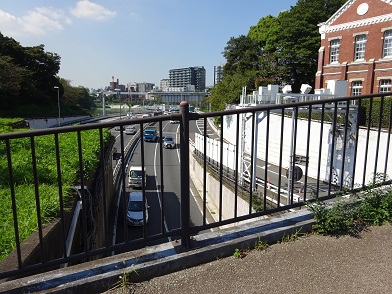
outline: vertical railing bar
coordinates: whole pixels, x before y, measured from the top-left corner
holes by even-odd
[[[388,134],[387,138],[386,153],[386,157],[384,170],[384,174],[386,177],[388,165],[389,152],[390,140],[391,136],[392,120],[392,101],[390,101],[389,120]],[[388,98],[391,99],[392,99],[392,98]]]
[[[238,214],[237,212],[238,208],[238,171],[239,163],[238,165],[239,159],[239,147],[238,149],[239,143],[239,138],[241,135],[239,134],[240,122],[240,115],[241,114],[237,113],[236,118],[236,143],[235,148],[236,152],[235,157],[235,182],[234,193],[235,197],[234,202],[235,200],[234,207],[234,218],[236,218]]]
[[[223,138],[223,115],[221,115],[220,118],[220,125],[221,123],[220,132],[220,152],[219,175],[220,181],[219,198],[219,221],[222,221],[223,207],[223,161],[223,143],[224,145]]]
[[[267,119],[266,130],[265,155],[265,161],[264,168],[265,166],[264,175],[264,186],[263,205],[263,210],[265,211],[267,210],[266,206],[267,200],[267,196],[268,172],[268,160],[269,144],[269,140],[270,120],[270,110],[267,110]]]
[[[291,182],[291,186],[289,198],[290,196],[291,198],[290,204],[293,204],[294,194],[294,177],[295,163],[296,147],[297,139],[298,119],[298,111],[299,111],[298,107],[294,107],[293,109],[294,113],[293,112],[294,120],[294,130],[292,130],[293,134],[293,148],[291,156],[292,156],[292,165]]]
[[[362,180],[362,188],[366,187],[365,186],[366,177],[366,173],[367,169],[366,170],[367,165],[368,151],[369,145],[369,141],[371,125],[372,115],[373,99],[369,97],[370,101],[369,107],[369,111],[368,116],[369,114],[368,121],[367,132],[365,150],[365,154],[363,171]]]
[[[121,173],[119,173],[123,176],[119,179],[122,183],[120,193],[120,201],[122,202],[123,208],[123,228],[125,244],[129,242],[128,226],[127,219],[127,210],[128,204],[127,206],[126,187],[126,174],[125,163],[124,144],[124,140],[123,125],[120,125],[120,141],[121,163]]]
[[[181,159],[180,163],[181,183],[181,244],[185,249],[190,247],[190,178],[189,159],[189,103],[183,100],[180,104],[181,121],[180,124],[180,141],[181,147],[180,151]]]
[[[164,192],[164,169],[163,152],[163,148],[162,141],[164,141],[161,138],[160,150],[160,168],[161,180],[160,178],[161,183],[160,190],[160,194],[161,212],[161,232],[165,232],[165,217],[164,196],[163,198]],[[161,131],[162,129],[162,121],[159,121],[159,127]],[[160,134],[161,137],[162,138],[162,134]]]
[[[346,153],[347,139],[348,125],[349,107],[348,103],[346,104],[345,119],[344,127],[343,146],[342,162],[341,173],[340,181],[342,189],[344,187],[344,183],[345,165]]]
[[[378,161],[380,144],[381,130],[382,126],[383,112],[384,100],[384,96],[382,96],[380,100],[380,106],[379,113],[378,130],[377,135],[376,152],[375,157],[374,172],[373,170],[374,177],[376,177],[377,171]],[[375,178],[374,179],[375,181]]]
[[[251,146],[252,146],[251,151],[251,160],[249,175],[250,176],[249,181],[250,179],[249,186],[249,209],[248,213],[251,214],[252,214],[253,201],[253,177],[255,176],[253,173],[254,167],[253,169],[254,164],[253,160],[254,156],[254,152],[255,132],[255,128],[256,114],[257,113],[253,112],[252,119]]]
[[[101,167],[102,187],[102,202],[104,214],[104,230],[106,247],[107,249],[110,245],[109,240],[109,231],[108,227],[109,225],[109,221],[107,211],[107,205],[106,201],[107,201],[106,193],[105,168],[105,162],[106,164],[105,155],[106,157],[105,151],[105,147],[103,139],[103,132],[102,128],[99,128],[100,145],[101,163]]]
[[[329,170],[328,189],[328,197],[331,193],[332,185],[332,182],[333,164],[335,149],[336,145],[335,144],[336,133],[337,125],[337,102],[334,102],[334,112],[332,124],[332,137],[331,144],[330,163]]]
[[[325,103],[323,103],[322,106],[321,113],[320,132],[319,142],[318,165],[317,175],[316,184],[316,198],[318,198],[319,197],[320,183],[321,164],[322,150],[323,135],[325,115]]]
[[[305,170],[305,177],[304,184],[303,197],[303,201],[306,202],[306,198],[308,180],[309,162],[310,142],[311,132],[312,112],[312,108],[313,107],[309,106],[308,113],[308,123],[307,142],[306,148],[305,163],[306,161]]]
[[[306,194],[308,190],[308,182],[309,162],[309,158],[310,138],[310,131],[312,123],[312,108],[313,107],[309,106],[308,113],[308,130],[306,142],[305,164],[305,174],[304,189],[302,192],[304,196],[303,199],[304,197],[303,201],[306,202]]]
[[[281,193],[282,173],[282,166],[283,154],[283,150],[284,130],[284,126],[285,114],[285,110],[286,109],[282,108],[281,119],[281,125],[280,138],[280,142],[279,167],[278,186],[277,205],[277,207],[280,207],[281,199]]]
[[[144,135],[142,139],[141,137],[141,157],[142,177],[142,188],[143,208],[143,213],[145,210],[146,188],[146,180],[145,182],[146,177],[145,172],[146,174],[145,168],[146,170],[145,161],[145,156],[144,139]],[[146,227],[144,224],[142,229],[143,235],[143,239],[147,238],[146,237]],[[143,215],[143,223],[146,224],[146,216],[144,212]],[[124,195],[126,195],[125,186],[124,184]],[[144,130],[144,126],[143,128],[140,130]],[[125,218],[127,217],[125,214]],[[127,209],[123,209],[126,210],[127,212]],[[126,196],[123,197],[126,198]],[[124,179],[125,181],[125,176]],[[126,207],[128,206],[123,206]]]
[[[82,146],[81,131],[77,131],[78,148],[79,164],[79,170],[81,187],[82,207],[82,212],[83,216],[82,223],[84,247],[84,251],[86,254],[89,250],[88,251],[87,236],[87,216],[86,209],[87,211],[86,195],[84,187],[84,180],[83,163],[82,150]]]
[[[204,142],[203,150],[204,148],[203,157],[203,225],[207,224],[206,223],[207,214],[206,214],[207,194],[206,190],[207,180],[207,132],[207,117],[204,117],[203,121],[204,127],[204,131],[203,137],[204,135],[204,139],[203,144]]]
[[[17,251],[18,267],[20,269],[24,268],[23,267],[21,255],[21,251],[19,233],[18,225],[17,212],[16,198],[14,186],[13,170],[12,165],[12,160],[11,156],[10,143],[8,138],[5,142],[6,144],[7,156],[8,166],[9,182],[11,198],[13,215],[14,228],[16,247]]]
[[[357,113],[356,130],[355,143],[354,156],[353,167],[352,182],[351,189],[354,189],[355,181],[356,168],[357,156],[358,147],[359,135],[359,123],[360,125],[359,119],[360,111],[362,104],[362,99],[359,99],[358,102]]]
[[[45,263],[46,259],[45,254],[43,241],[42,222],[41,213],[41,209],[39,193],[39,183],[38,179],[37,168],[36,153],[34,136],[31,136],[30,139],[31,152],[32,162],[33,171],[34,183],[35,196],[36,208],[37,221],[39,238],[39,245],[42,259],[42,263]]]
[[[59,198],[60,206],[60,214],[61,220],[60,218],[62,232],[62,236],[63,256],[65,257],[69,257],[67,256],[66,239],[67,239],[65,226],[64,205],[64,200],[62,186],[62,180],[61,167],[60,154],[59,137],[58,133],[54,133],[55,146],[56,164],[58,183]]]

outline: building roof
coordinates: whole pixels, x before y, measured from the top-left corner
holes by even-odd
[[[392,0],[349,0],[325,22],[319,24],[320,30],[319,28],[320,34],[334,32],[353,28],[365,26],[377,23],[392,21]],[[379,11],[385,12],[385,14],[380,15]],[[384,6],[386,7],[380,7],[380,5]]]

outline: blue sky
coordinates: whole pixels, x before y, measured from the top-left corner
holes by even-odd
[[[71,81],[72,86],[84,86],[90,88],[100,88],[108,86],[113,76],[123,84],[130,82],[149,82],[158,85],[161,79],[168,78],[170,69],[197,66],[204,66],[206,70],[206,85],[213,85],[213,67],[224,63],[222,52],[230,38],[248,34],[250,26],[256,25],[259,19],[270,14],[274,16],[296,4],[297,0],[197,0],[84,0],[80,1],[66,0],[59,1],[49,0],[0,0],[0,32],[5,36],[12,37],[23,46],[32,46],[44,44],[46,51],[54,52],[61,56],[61,68],[58,76]]]

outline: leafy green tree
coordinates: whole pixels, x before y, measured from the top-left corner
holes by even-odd
[[[279,14],[276,18],[269,16],[262,18],[256,26],[250,28],[248,35],[251,39],[261,42],[265,46],[264,49],[275,56],[279,70],[279,75],[278,80],[285,84],[291,84],[294,92],[299,92],[301,84],[306,83],[313,86],[317,67],[318,50],[320,46],[320,36],[318,30],[318,24],[326,20],[344,4],[345,0],[299,0],[296,6],[291,7],[290,11],[285,11]]]
[[[44,45],[29,47],[24,47],[14,40],[15,39],[3,36],[0,32],[0,56],[4,57],[8,57],[8,64],[13,64],[15,70],[9,67],[10,73],[10,77],[17,77],[16,81],[17,85],[14,84],[15,89],[19,90],[18,93],[18,101],[22,103],[44,105],[48,103],[54,103],[52,92],[53,87],[58,83],[56,76],[60,68],[60,58],[57,54],[44,51]],[[23,69],[23,77],[28,77],[28,79],[23,79],[20,77],[21,73],[20,69]]]
[[[20,98],[22,90],[22,86],[26,83],[29,77],[29,72],[22,67],[14,64],[12,58],[8,56],[0,56],[0,101],[2,110],[7,110],[11,108],[16,104],[20,103]]]
[[[236,38],[230,38],[224,50],[223,55],[227,61],[224,67],[222,85],[216,86],[209,98],[210,103],[221,109],[226,104],[233,100],[233,93],[240,93],[243,86],[247,86],[248,91],[256,90],[258,86],[270,83],[280,85],[291,84],[294,92],[299,92],[301,84],[305,83],[313,85],[317,68],[318,51],[320,46],[320,37],[318,29],[318,24],[326,20],[344,4],[346,0],[298,0],[296,6],[292,6],[289,11],[282,12],[276,17],[269,15],[260,19],[258,23],[250,28],[247,36],[240,36]],[[243,83],[237,91],[233,91],[232,86]]]
[[[61,103],[67,107],[64,109],[69,111],[69,114],[76,113],[86,112],[94,107],[94,98],[89,92],[87,88],[81,86],[77,87],[73,87],[70,82],[71,81],[61,78],[59,78],[61,84],[59,90],[61,94]]]

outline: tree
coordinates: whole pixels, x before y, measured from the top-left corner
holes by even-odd
[[[86,110],[91,110],[94,106],[94,97],[91,96],[87,88],[81,86],[77,87],[73,87],[70,82],[71,81],[61,78],[59,78],[61,84],[59,90],[61,94],[61,102],[66,106],[65,110],[67,110],[71,113],[75,113],[86,112]]]
[[[318,24],[326,20],[344,4],[346,0],[298,0],[296,6],[292,6],[289,11],[282,12],[276,17],[269,15],[260,19],[258,23],[250,28],[247,36],[233,37],[228,41],[223,54],[227,61],[223,71],[223,84],[216,87],[209,98],[217,106],[221,107],[233,100],[233,90],[230,86],[243,83],[235,93],[241,92],[241,87],[247,85],[247,90],[256,90],[258,86],[268,83],[281,85],[291,84],[294,92],[299,92],[301,84],[305,83],[313,85],[317,68],[318,51],[320,46],[320,37],[318,29]],[[223,89],[225,85],[229,89]]]
[[[60,68],[60,58],[57,54],[44,51],[44,45],[29,47],[23,47],[13,39],[3,36],[0,32],[0,51],[1,63],[4,69],[1,74],[0,86],[1,92],[0,97],[1,103],[11,108],[19,104],[42,105],[53,104],[57,104],[57,100],[52,94],[54,86],[59,84],[56,75]],[[13,100],[12,104],[8,103]]]
[[[0,98],[1,108],[4,110],[8,110],[16,104],[20,103],[20,98],[22,89],[22,85],[25,84],[29,77],[29,72],[25,69],[20,66],[14,64],[11,57],[7,56],[0,56]]]

